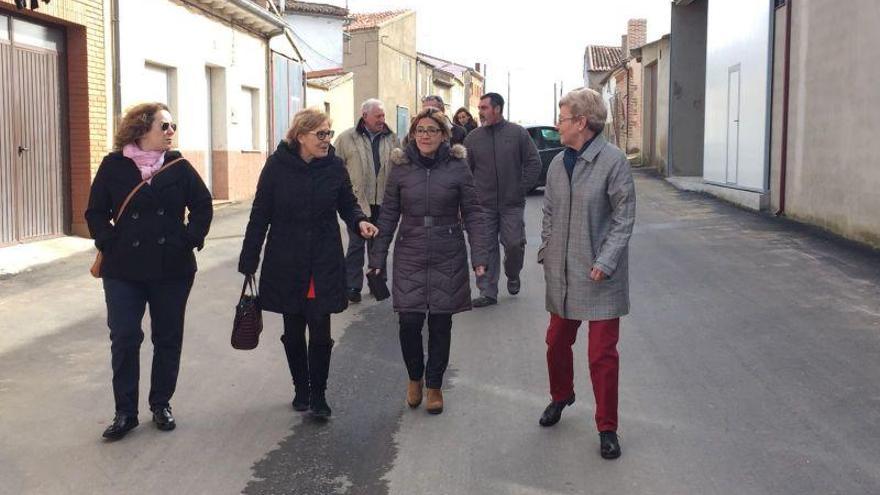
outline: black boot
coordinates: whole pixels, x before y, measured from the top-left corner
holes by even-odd
[[[332,338],[328,344],[317,344],[309,343],[308,357],[309,363],[309,375],[311,388],[310,401],[310,408],[312,415],[317,418],[325,419],[331,416],[332,412],[326,401],[325,394],[326,386],[329,370],[331,351],[334,343]]]
[[[309,409],[310,398],[309,369],[307,349],[303,341],[300,346],[289,340],[286,335],[282,335],[281,340],[284,346],[286,356],[295,390],[295,395],[292,402],[293,410],[300,411],[305,411]]]

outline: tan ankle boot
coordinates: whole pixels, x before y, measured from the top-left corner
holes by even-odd
[[[417,408],[421,404],[423,395],[423,382],[420,380],[410,380],[407,387],[407,395],[406,402],[410,408]]]
[[[427,401],[426,408],[428,413],[433,414],[439,414],[443,412],[443,398],[441,389],[437,389],[427,388]]]

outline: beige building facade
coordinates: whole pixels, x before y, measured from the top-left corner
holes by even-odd
[[[384,102],[387,124],[394,132],[407,131],[410,118],[417,112],[419,105],[416,92],[416,13],[408,10],[396,11],[353,15],[353,21],[345,29],[350,37],[344,51],[344,70],[353,74],[354,86],[355,122],[360,116],[360,103],[369,98],[377,98]]]

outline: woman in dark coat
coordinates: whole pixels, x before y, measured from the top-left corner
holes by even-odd
[[[114,150],[103,159],[92,185],[85,217],[92,237],[104,257],[101,269],[110,331],[114,393],[116,412],[114,420],[102,435],[109,440],[120,439],[138,424],[138,390],[140,345],[144,337],[141,325],[147,304],[150,308],[152,340],[154,347],[149,405],[158,429],[168,431],[176,426],[169,403],[175,390],[180,361],[186,305],[197,268],[193,249],[202,249],[213,215],[212,198],[200,176],[185,159],[170,164],[182,156],[171,148],[177,127],[166,105],[159,103],[144,103],[129,109],[119,124],[114,140]],[[148,182],[134,194],[120,218],[116,219],[125,199],[142,181]],[[153,177],[167,163],[169,167]],[[183,220],[188,209],[188,221]]]
[[[467,108],[461,107],[455,112],[453,121],[457,124],[465,128],[468,135],[472,131],[478,127],[477,122]]]
[[[330,336],[330,315],[347,309],[344,256],[337,212],[352,230],[365,238],[374,237],[376,230],[358,206],[345,165],[335,154],[330,142],[333,135],[330,118],[319,110],[307,109],[297,113],[285,139],[268,159],[260,177],[240,256],[239,273],[255,275],[264,241],[266,246],[259,288],[262,309],[283,314],[284,328],[282,339],[295,389],[292,405],[296,411],[310,410],[315,417],[325,418],[332,414],[324,396],[333,342]],[[306,348],[305,329],[309,328],[309,342]]]
[[[428,107],[414,118],[409,131],[409,143],[404,150],[397,149],[392,155],[393,168],[387,182],[382,211],[378,221],[379,233],[370,252],[370,266],[374,274],[385,270],[389,246],[399,221],[400,229],[395,242],[392,288],[394,310],[399,313],[401,347],[409,376],[407,403],[414,408],[421,404],[423,377],[428,390],[427,411],[435,415],[443,411],[442,378],[448,363],[452,320],[453,314],[471,309],[469,268],[460,212],[464,217],[471,244],[472,256],[471,264],[478,275],[485,272],[488,241],[483,211],[478,203],[470,169],[465,160],[466,149],[460,145],[449,146],[450,129],[448,119],[438,110]],[[425,364],[421,333],[427,315],[429,336],[427,368]]]

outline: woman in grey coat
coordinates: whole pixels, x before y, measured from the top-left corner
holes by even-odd
[[[629,313],[628,262],[628,245],[635,219],[635,193],[632,175],[625,154],[600,136],[608,113],[600,95],[593,90],[582,88],[570,92],[560,100],[558,128],[565,150],[556,156],[549,166],[544,196],[542,242],[538,254],[538,262],[543,264],[546,284],[546,307],[551,316],[546,335],[548,368],[552,400],[540,419],[541,426],[552,426],[559,421],[563,408],[574,403],[572,346],[582,320],[589,321],[588,354],[590,373],[596,404],[595,420],[600,434],[600,454],[605,459],[619,458],[621,451],[617,436],[617,403],[619,362],[617,348],[620,317]]]
[[[451,132],[448,120],[440,111],[428,107],[413,119],[408,135],[408,145],[391,153],[393,166],[388,178],[382,208],[378,222],[379,233],[370,251],[370,269],[375,274],[385,270],[389,246],[399,223],[400,227],[395,243],[392,279],[393,308],[399,315],[401,349],[410,379],[407,389],[407,402],[410,407],[418,407],[422,400],[423,378],[427,387],[427,412],[437,415],[443,411],[442,378],[448,363],[453,314],[471,309],[469,268],[461,218],[465,219],[472,252],[471,265],[478,276],[485,272],[488,240],[485,236],[485,218],[476,196],[471,171],[465,160],[466,151],[462,145],[448,145]],[[428,325],[428,360],[425,366],[421,332],[427,315]]]

